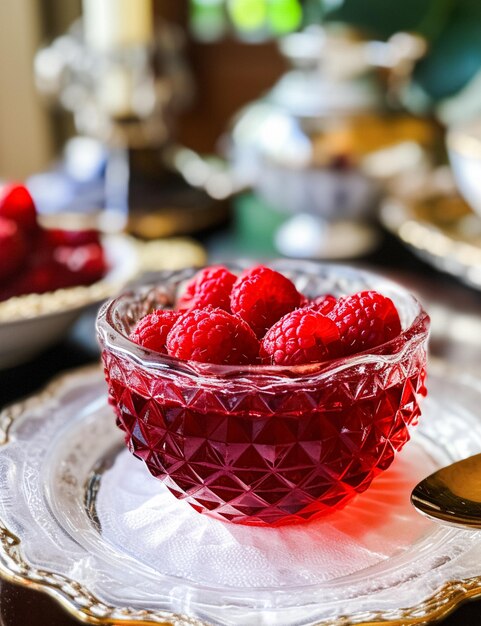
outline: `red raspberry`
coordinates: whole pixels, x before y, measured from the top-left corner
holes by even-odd
[[[35,238],[31,243],[28,258],[28,264],[30,267],[52,262],[53,260],[56,247],[53,244],[48,235],[49,232],[40,227]]]
[[[295,310],[281,318],[266,334],[261,344],[260,355],[263,363],[279,365],[298,365],[319,362],[334,358],[340,354],[340,335],[336,324],[328,318],[309,308]]]
[[[24,262],[26,258],[27,248],[24,237],[17,224],[12,220],[0,217],[0,281],[4,281],[17,272]]]
[[[78,285],[89,285],[103,278],[108,268],[106,262],[102,246],[96,243],[81,245],[75,247],[63,246],[53,246],[49,231],[39,230],[35,240],[31,241],[31,251],[27,258],[26,245],[21,232],[16,224],[10,220],[6,220],[16,228],[23,242],[23,259],[21,271],[9,280],[0,291],[0,300],[15,296],[31,293],[43,293],[62,288],[66,288]],[[4,270],[7,266],[7,262],[3,262],[3,255],[8,253],[8,247],[2,243],[0,233],[0,279]]]
[[[259,344],[251,328],[242,320],[219,308],[206,307],[208,308],[190,310],[180,316],[167,337],[167,349],[169,355],[180,359],[197,361],[207,363],[226,364],[231,365],[255,363],[258,357]]]
[[[172,310],[157,310],[141,318],[130,335],[130,339],[134,342],[146,348],[157,351],[162,353],[166,353],[166,342],[168,334],[179,317],[179,313]]]
[[[196,274],[187,285],[184,293],[178,301],[177,309],[181,309],[202,308],[210,305],[216,308],[220,308],[230,312],[230,294],[237,277],[223,266],[211,266],[203,269]]]
[[[34,232],[37,228],[37,221],[36,208],[33,200],[29,192],[26,187],[20,184],[7,184],[0,191],[0,216],[10,219],[16,222],[21,229],[29,233]]]
[[[44,229],[42,234],[44,238],[50,246],[55,247],[64,246],[73,247],[77,247],[88,244],[94,243],[100,245],[100,235],[98,231],[94,229],[76,230],[52,229]]]
[[[71,275],[71,285],[86,285],[91,284],[101,279],[105,274],[107,270],[107,266],[103,250],[101,245],[96,243],[89,244],[73,247],[62,246],[55,248],[53,256],[56,262],[63,266]]]
[[[232,313],[238,316],[247,322],[255,332],[258,338],[262,337],[271,326],[276,323],[279,319],[299,306],[303,303],[303,296],[297,290],[292,282],[281,274],[269,268],[262,266],[258,266],[244,272],[237,280],[232,290],[230,300]]]
[[[315,310],[323,315],[326,315],[332,311],[338,300],[331,294],[327,294],[318,297],[309,303],[309,307]]]
[[[32,293],[36,293],[40,294],[71,286],[71,282],[70,277],[63,267],[53,261],[47,261],[27,268],[16,282],[15,289],[15,295],[22,295]]]
[[[341,299],[327,316],[335,321],[340,333],[345,355],[361,352],[380,345],[399,335],[401,331],[401,325],[398,313],[393,303],[390,299],[375,291],[364,291]]]
[[[25,258],[25,262],[20,273],[16,274],[15,279],[1,295],[2,298],[31,293],[43,293],[72,285],[73,281],[71,272],[68,271],[66,267],[54,259],[55,248],[52,248],[43,236],[44,231],[39,229],[38,236],[31,243],[29,254]]]

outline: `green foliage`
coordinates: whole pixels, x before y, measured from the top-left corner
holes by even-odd
[[[341,21],[364,30],[371,36],[386,39],[396,32],[403,31],[417,32],[425,36],[429,44],[428,54],[417,66],[413,79],[434,102],[455,94],[481,69],[481,0],[389,0],[343,0],[339,7],[327,13],[326,19],[330,21]]]
[[[300,26],[302,19],[302,9],[297,0],[270,0],[267,5],[268,17],[268,21],[271,31],[279,35],[291,32]]]
[[[339,8],[329,12],[327,16],[329,20],[340,21],[360,27],[376,37],[387,38],[401,30],[415,30],[418,25],[425,17],[433,0],[405,0],[401,2],[393,0],[344,0]]]

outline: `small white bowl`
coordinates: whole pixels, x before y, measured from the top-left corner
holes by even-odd
[[[90,286],[81,286],[58,290],[42,294],[31,294],[11,298],[0,303],[0,370],[25,362],[44,349],[60,340],[77,318],[90,306],[98,304],[111,297],[136,275],[139,269],[139,257],[136,245],[127,236],[106,236],[103,243],[110,269],[102,280]]]

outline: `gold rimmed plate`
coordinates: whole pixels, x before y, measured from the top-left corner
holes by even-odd
[[[102,510],[102,492],[124,475],[126,490],[133,475],[144,467],[123,449],[121,434],[107,402],[105,384],[99,369],[91,368],[64,375],[39,395],[5,410],[0,417],[0,571],[5,577],[49,593],[80,619],[92,623],[144,624],[155,623],[178,626],[267,624],[278,626],[301,624],[329,626],[382,623],[394,625],[421,624],[440,618],[465,599],[481,594],[481,538],[474,534],[440,526],[415,513],[408,500],[412,487],[426,472],[481,449],[481,422],[477,413],[481,399],[481,381],[467,376],[458,376],[440,365],[431,368],[430,390],[421,423],[413,433],[413,439],[391,467],[348,508],[301,530],[319,538],[336,530],[337,542],[328,558],[339,560],[331,572],[315,581],[292,580],[292,572],[277,572],[268,586],[208,579],[205,566],[178,571],[166,562],[156,563],[124,549],[117,530],[109,535],[109,525],[121,530],[122,510]],[[244,536],[260,535],[245,549],[265,550],[274,530],[259,528]],[[293,573],[301,574],[300,564],[307,555],[297,554],[292,542]],[[146,494],[164,487],[146,475]],[[160,506],[155,521],[162,536],[163,511]],[[178,542],[184,538],[170,535],[161,541]],[[309,556],[320,549],[319,541],[313,541]],[[229,525],[223,525],[231,534],[239,536]],[[174,500],[172,506],[187,506]],[[368,563],[365,551],[370,547]],[[198,515],[201,526],[205,517]]]

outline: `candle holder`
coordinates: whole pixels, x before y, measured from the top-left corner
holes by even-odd
[[[132,4],[132,0],[84,0],[84,18],[74,23],[66,33],[38,52],[35,59],[35,73],[38,90],[72,114],[78,133],[99,140],[107,149],[104,188],[104,209],[99,215],[99,227],[105,230],[127,229],[143,238],[154,238],[187,233],[210,226],[225,219],[225,208],[204,190],[194,188],[170,166],[167,158],[175,139],[177,116],[192,102],[193,84],[189,69],[182,55],[184,36],[179,27],[160,21],[154,28],[150,0]]]

